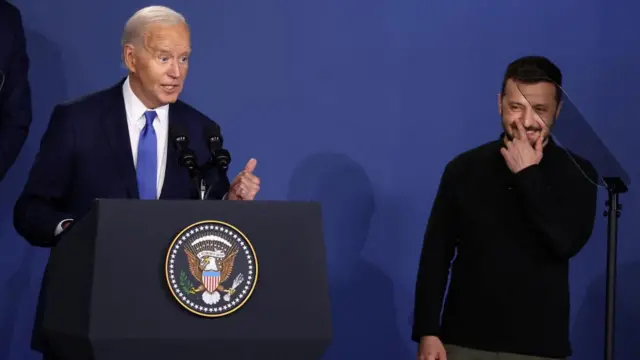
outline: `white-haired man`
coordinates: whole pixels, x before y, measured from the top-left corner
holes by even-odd
[[[36,246],[50,247],[55,245],[59,236],[74,220],[82,217],[96,198],[181,199],[198,198],[199,190],[192,182],[187,171],[178,164],[178,155],[169,136],[171,127],[181,128],[192,139],[201,139],[205,129],[219,126],[206,116],[178,99],[183,88],[188,69],[191,49],[189,28],[183,16],[167,7],[151,6],[138,11],[127,21],[122,38],[122,56],[129,75],[112,87],[55,107],[25,187],[14,208],[14,224],[16,229],[27,241]],[[211,188],[210,199],[253,200],[259,190],[259,178],[253,174],[257,160],[251,159],[240,174],[230,182],[224,172],[210,170],[206,179]],[[39,335],[42,309],[40,304],[37,311],[32,346],[45,354],[45,358],[52,358]],[[209,158],[209,151],[204,141],[191,141],[190,146],[200,160]],[[46,285],[46,274],[41,297]]]

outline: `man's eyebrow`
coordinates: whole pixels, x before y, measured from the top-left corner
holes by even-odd
[[[154,53],[162,54],[166,54],[170,55],[174,53],[169,49],[165,47],[159,47],[157,48],[152,48],[152,49]],[[187,49],[178,54],[179,56],[191,54],[191,49]]]

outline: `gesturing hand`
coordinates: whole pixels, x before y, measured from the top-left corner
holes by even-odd
[[[260,179],[255,175],[253,173],[257,165],[257,159],[250,159],[243,170],[237,175],[231,183],[228,195],[228,200],[253,200],[260,189]]]
[[[438,337],[434,336],[426,336],[422,337],[418,348],[417,360],[447,360],[447,354],[446,350],[441,341]]]
[[[513,140],[506,142],[506,148],[501,148],[500,151],[505,160],[508,167],[513,173],[517,173],[530,166],[540,163],[543,155],[543,137],[539,136],[534,146],[531,145],[529,141],[525,130],[521,123],[517,120],[517,131]]]

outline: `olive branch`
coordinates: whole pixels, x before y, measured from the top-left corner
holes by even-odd
[[[194,284],[189,280],[187,275],[183,269],[180,274],[179,283],[181,288],[185,294],[188,294],[192,292],[191,290],[194,288]]]

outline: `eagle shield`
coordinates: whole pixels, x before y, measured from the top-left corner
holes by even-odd
[[[202,283],[205,287],[208,292],[213,293],[217,288],[220,282],[220,272],[218,271],[204,271],[202,274]]]

